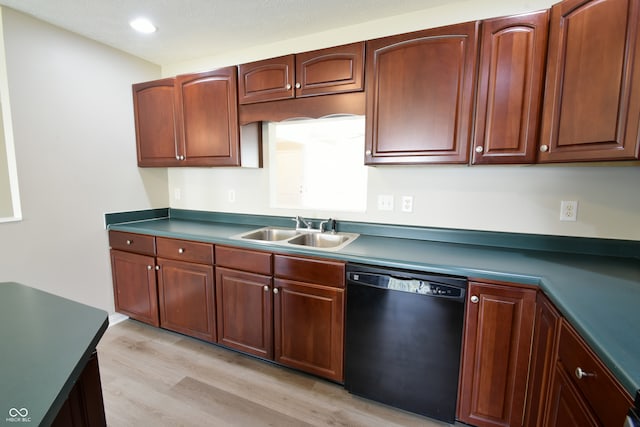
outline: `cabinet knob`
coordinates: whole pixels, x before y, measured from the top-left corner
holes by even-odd
[[[478,153],[482,153],[484,149],[483,146],[477,146],[475,149],[476,152]]]
[[[180,156],[178,155],[176,155],[176,160],[180,160]]]
[[[595,375],[595,374],[587,372],[583,370],[579,367],[577,367],[575,371],[575,374],[578,379],[581,379],[585,377],[594,377]]]
[[[371,155],[372,153],[372,151],[370,150],[366,150],[365,153],[367,155]]]
[[[274,288],[273,291],[274,294],[278,294],[279,292],[278,288]]]
[[[547,152],[549,149],[548,145],[541,145],[539,149],[542,152]]]
[[[156,265],[155,268],[156,271],[159,271],[160,270],[160,266],[158,265]]]
[[[263,288],[265,292],[268,292],[269,291],[269,287],[268,285],[264,285]]]
[[[301,87],[301,85],[298,81],[295,85],[296,90],[297,89],[300,89]]]
[[[180,161],[185,160],[185,156],[184,155],[180,155],[180,159],[178,160],[182,160]]]
[[[185,250],[183,248],[179,248],[178,251],[179,254],[183,254]]]
[[[153,266],[149,265],[147,267],[148,270],[152,270],[153,268]]]
[[[126,243],[127,245],[131,245],[133,243],[132,240],[127,240]]]
[[[291,90],[292,87],[291,84],[287,84],[286,86],[286,90]]]
[[[470,301],[473,303],[478,303],[479,301],[479,300],[478,296],[474,295],[472,297],[471,295]]]

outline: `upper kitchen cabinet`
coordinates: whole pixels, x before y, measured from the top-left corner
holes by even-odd
[[[472,156],[472,164],[527,163],[535,162],[538,143],[541,106],[546,56],[549,14],[547,10],[527,14],[486,20],[482,22],[479,60],[478,91],[476,103],[474,141]]]
[[[640,0],[566,0],[553,6],[551,11],[548,60],[539,157],[539,162],[596,161],[638,159],[639,154],[640,88]]]
[[[177,121],[177,144],[180,161],[189,166],[240,166],[240,134],[238,122],[237,101],[237,68],[233,66],[202,73],[186,75],[176,77],[176,87],[177,115],[182,119]]]
[[[139,166],[167,166],[175,164],[177,155],[176,143],[175,85],[173,77],[160,80],[136,84],[133,85],[133,98],[137,145],[137,157]]]
[[[173,166],[240,166],[240,132],[238,122],[237,95],[237,68],[234,66],[197,74],[182,75],[172,79],[166,79],[133,85],[134,110],[137,136],[138,165],[154,167]]]
[[[260,102],[347,92],[362,91],[364,78],[364,41],[351,44],[265,60],[239,65],[239,96],[240,104],[250,104]]]
[[[468,163],[470,144],[475,78],[478,24],[474,22],[461,24],[378,39],[367,42],[366,125],[366,143],[365,164]]]

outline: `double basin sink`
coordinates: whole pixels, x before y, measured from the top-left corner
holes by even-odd
[[[295,246],[306,247],[323,250],[338,250],[343,248],[357,238],[359,234],[336,232],[320,232],[315,230],[293,229],[270,227],[267,227],[254,230],[232,237],[240,240],[244,240],[288,246]]]

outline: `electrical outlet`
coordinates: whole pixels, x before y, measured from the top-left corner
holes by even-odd
[[[378,210],[383,211],[393,211],[394,207],[394,196],[392,195],[378,195],[378,201],[377,199],[378,205]]]
[[[235,203],[236,199],[236,195],[235,190],[231,189],[229,189],[228,192],[228,201],[231,203]]]
[[[402,197],[402,201],[401,208],[402,212],[406,212],[409,213],[413,211],[413,196],[404,196]]]
[[[560,221],[577,221],[578,205],[578,201],[561,201],[560,216]]]

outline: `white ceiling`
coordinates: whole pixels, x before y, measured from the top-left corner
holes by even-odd
[[[53,0],[0,0],[0,4],[31,15],[45,21],[161,65],[191,60],[249,47],[257,43],[264,44],[424,9],[444,4],[451,0]],[[136,34],[127,23],[138,16],[145,16],[151,19],[158,28],[157,32],[150,35]]]

